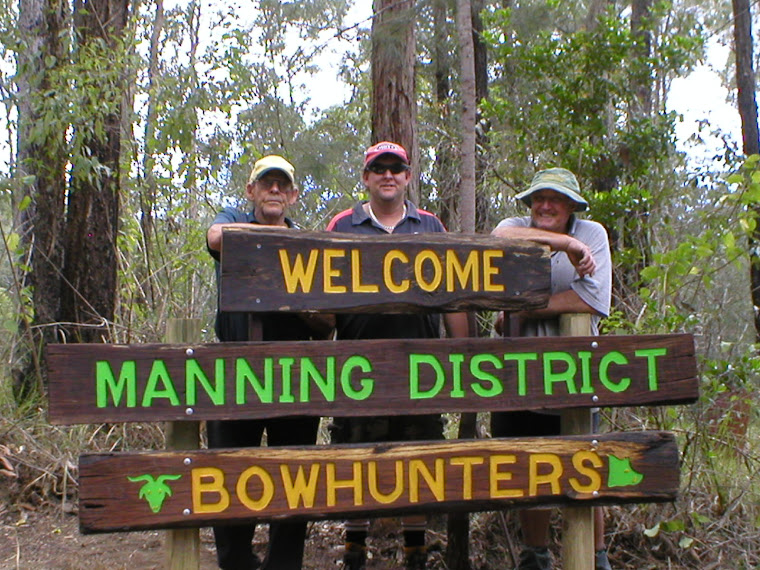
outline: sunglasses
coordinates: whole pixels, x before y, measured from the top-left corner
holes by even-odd
[[[382,175],[389,170],[393,174],[398,174],[405,171],[409,169],[408,165],[402,163],[386,164],[380,164],[374,163],[367,166],[366,170],[374,173]]]

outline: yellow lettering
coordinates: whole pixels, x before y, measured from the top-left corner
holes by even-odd
[[[415,279],[421,289],[427,292],[431,292],[438,288],[442,280],[442,274],[443,270],[440,260],[434,252],[430,250],[422,250],[415,258],[414,270],[415,272]],[[424,270],[424,264],[426,260],[431,262],[433,270],[433,278],[429,281],[425,281]]]
[[[224,473],[221,469],[210,467],[204,468],[195,468],[191,470],[191,481],[193,509],[193,513],[217,513],[226,510],[230,504],[230,497],[229,493],[224,486]],[[219,495],[219,500],[214,503],[203,503],[203,495],[206,493],[214,493]]]
[[[435,469],[435,477],[430,471],[428,467],[422,459],[411,459],[409,463],[409,488],[410,502],[414,503],[419,502],[420,486],[420,475],[424,478],[427,485],[433,495],[437,501],[441,501],[445,500],[445,482],[444,461],[442,458],[434,459]]]
[[[242,472],[237,483],[236,490],[237,496],[241,503],[250,510],[257,511],[265,509],[271,501],[274,495],[274,483],[270,474],[263,468],[259,466],[253,466]],[[250,479],[255,476],[260,478],[261,484],[261,495],[259,499],[254,499],[249,496],[247,487]]]
[[[472,499],[472,484],[473,480],[472,475],[472,469],[473,465],[479,465],[484,463],[484,457],[452,457],[449,464],[463,467],[462,482],[462,499]]]
[[[379,293],[379,286],[375,284],[363,284],[361,281],[361,250],[353,249],[351,252],[352,292],[363,293]]]
[[[278,251],[281,264],[281,268],[286,287],[287,293],[294,293],[299,286],[303,292],[307,293],[311,292],[318,255],[318,250],[310,250],[309,259],[306,267],[304,267],[303,258],[301,253],[296,254],[294,264],[291,268],[287,250],[282,249]]]
[[[395,472],[395,485],[392,492],[385,494],[379,490],[378,482],[379,482],[377,462],[371,460],[368,464],[368,482],[369,492],[373,499],[382,504],[388,504],[397,500],[401,495],[403,491],[403,461],[399,460],[394,462]]]
[[[579,451],[574,454],[572,458],[573,465],[579,474],[589,478],[589,483],[583,486],[577,478],[573,477],[569,479],[570,486],[577,492],[582,493],[592,493],[600,490],[602,482],[601,477],[597,469],[603,467],[603,461],[594,451]],[[585,464],[590,463],[590,465]]]
[[[462,266],[455,250],[446,250],[446,292],[452,292],[456,290],[455,276],[457,278],[460,289],[466,289],[470,280],[471,284],[471,291],[479,291],[480,285],[478,277],[479,267],[479,259],[476,251],[470,251],[467,257],[464,267]]]
[[[403,293],[409,290],[410,286],[410,283],[408,279],[403,279],[397,283],[393,281],[393,277],[392,266],[393,262],[397,260],[403,263],[409,263],[409,258],[405,253],[399,250],[391,250],[385,254],[383,265],[383,273],[384,283],[387,289],[393,293]]]
[[[493,260],[499,258],[503,258],[504,254],[503,250],[485,250],[483,253],[483,273],[484,285],[483,290],[490,292],[503,292],[505,289],[504,285],[498,284],[494,284],[491,278],[499,273],[499,268],[492,265]]]
[[[340,488],[349,488],[354,490],[354,506],[363,506],[362,470],[361,472],[361,462],[353,462],[353,475],[351,479],[338,480],[336,477],[336,465],[333,463],[326,463],[326,480],[327,506],[335,506],[337,502],[336,490]]]
[[[347,288],[342,285],[337,285],[333,283],[333,279],[341,276],[341,270],[333,268],[333,262],[334,258],[345,257],[345,250],[333,249],[325,249],[323,252],[323,285],[325,293],[343,293],[347,292]]]
[[[304,507],[311,508],[314,506],[319,473],[319,464],[312,464],[310,470],[308,482],[306,481],[303,466],[299,466],[296,475],[295,483],[293,480],[287,465],[280,465],[281,477],[289,508],[296,509],[301,501]]]
[[[538,492],[538,486],[544,484],[549,484],[551,487],[551,494],[558,495],[561,489],[559,480],[563,473],[563,468],[559,457],[554,454],[531,454],[529,458],[529,496],[537,496]],[[549,472],[545,473],[539,473],[539,465],[547,465],[551,468]]]
[[[507,498],[522,497],[525,493],[519,489],[500,489],[499,483],[503,481],[511,481],[513,477],[512,472],[501,472],[499,469],[501,465],[516,463],[516,456],[511,454],[509,455],[494,455],[490,457],[490,498]]]

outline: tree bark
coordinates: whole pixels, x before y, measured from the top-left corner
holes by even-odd
[[[372,143],[387,140],[401,144],[408,151],[414,174],[408,187],[408,195],[413,202],[419,205],[419,150],[416,119],[415,63],[416,55],[414,2],[410,0],[375,0],[372,30],[372,61],[371,66],[372,88],[371,113],[372,129]]]
[[[63,256],[62,236],[63,232],[66,152],[65,147],[65,124],[45,121],[43,117],[58,114],[49,111],[51,99],[47,94],[55,91],[56,74],[67,60],[66,29],[68,14],[68,3],[62,0],[20,0],[18,25],[27,47],[17,51],[18,127],[18,178],[31,177],[24,194],[32,199],[30,206],[19,213],[19,232],[26,250],[31,271],[17,281],[19,290],[32,286],[33,318],[31,308],[24,308],[20,297],[19,338],[15,346],[13,364],[14,392],[19,399],[36,385],[42,388],[45,374],[40,356],[42,345],[57,338],[54,323],[59,321],[61,268]]]
[[[743,145],[744,154],[748,156],[760,153],[760,136],[758,132],[758,116],[755,87],[755,76],[753,66],[753,49],[751,11],[749,0],[732,0],[734,20],[734,31],[738,109],[741,117]],[[760,229],[755,228],[750,236],[749,242],[750,274],[751,295],[754,311],[754,320],[757,342],[760,342],[760,256],[757,252],[760,241]],[[752,206],[756,214],[760,216],[760,203]]]
[[[116,244],[120,203],[121,110],[124,88],[121,74],[115,70],[100,80],[98,88],[87,93],[87,102],[102,101],[104,110],[101,115],[91,118],[97,125],[83,136],[83,151],[85,159],[80,166],[74,160],[69,193],[65,241],[64,275],[65,281],[61,296],[61,318],[70,323],[67,331],[70,340],[81,342],[109,341],[116,303],[117,253]],[[75,26],[80,64],[96,63],[82,59],[105,57],[106,51],[120,53],[128,14],[128,0],[76,0],[74,4]]]
[[[475,129],[477,114],[475,67],[472,20],[471,15],[472,6],[469,0],[457,0],[457,25],[460,48],[460,75],[462,104],[461,137],[460,204],[461,231],[474,234],[475,228],[475,162],[476,138]]]

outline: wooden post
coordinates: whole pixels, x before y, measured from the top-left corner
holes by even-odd
[[[167,532],[165,545],[166,559],[166,567],[170,570],[196,570],[200,568],[200,528],[188,528],[186,529],[174,529]],[[172,450],[187,450],[200,449],[200,438],[199,421],[184,421],[182,422],[169,422],[166,427],[166,448]],[[186,319],[172,318],[167,320],[165,339],[167,343],[174,344],[200,342],[201,338],[201,319]]]
[[[563,519],[564,523],[562,547],[563,569],[568,570],[587,570],[594,567],[594,515],[593,507],[564,507],[563,512]],[[592,429],[591,413],[589,409],[582,408],[564,410],[561,415],[561,431],[563,435],[578,435],[591,433]],[[565,314],[560,317],[560,336],[591,336],[590,314]]]

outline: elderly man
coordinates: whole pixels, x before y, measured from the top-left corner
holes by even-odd
[[[440,233],[446,231],[439,219],[434,215],[418,208],[404,196],[412,174],[406,150],[393,142],[381,142],[366,149],[362,179],[369,195],[369,200],[357,203],[353,208],[336,215],[328,225],[328,231],[344,232],[365,235]],[[375,443],[380,442],[443,439],[441,415],[431,414],[414,416],[387,416],[364,418],[335,418],[332,430],[333,440],[345,443]],[[353,314],[336,316],[337,339],[434,338],[440,337],[440,314],[406,314]],[[427,555],[425,544],[426,516],[403,518],[406,568],[420,569],[425,567]],[[352,521],[346,524],[346,551],[344,557],[344,567],[351,569],[364,568],[366,556],[365,542],[369,521]],[[463,313],[444,314],[444,323],[450,337],[468,337],[467,315]]]
[[[298,198],[294,167],[281,156],[269,155],[255,162],[244,194],[252,204],[252,210],[248,211],[226,208],[218,214],[207,233],[207,248],[216,263],[218,280],[223,229],[233,227],[271,226],[293,228],[293,223],[285,214]],[[262,565],[252,550],[255,520],[246,525],[214,526],[218,565],[221,569],[247,570],[260,567],[276,570],[296,570],[301,569],[306,529],[306,522],[278,522],[270,524],[270,533],[266,559]],[[316,444],[319,417],[290,417],[255,420],[209,421],[207,425],[209,448],[260,446],[263,432],[266,428],[268,446]],[[262,338],[253,340],[307,340],[324,337],[331,327],[322,320],[299,315],[281,313],[260,315]],[[248,314],[217,311],[215,330],[220,341],[249,341]]]
[[[559,336],[559,315],[566,313],[590,313],[592,334],[597,335],[600,318],[608,316],[611,300],[611,259],[607,234],[603,226],[593,221],[577,219],[575,213],[587,210],[588,203],[581,195],[576,177],[570,171],[560,168],[553,168],[536,173],[528,189],[515,196],[530,208],[530,216],[508,218],[499,223],[491,234],[502,237],[525,239],[550,246],[551,251],[551,293],[547,308],[510,314],[509,321],[501,316],[496,323],[497,331],[505,330],[520,336]],[[543,509],[527,509],[519,512],[525,549],[521,553],[518,570],[551,570],[552,564],[549,549],[549,527],[551,511]],[[492,414],[492,436],[497,437],[544,436],[560,434],[560,417],[555,415],[526,411],[522,412],[501,412]],[[604,544],[603,518],[601,508],[595,511],[595,526],[596,570],[610,570]],[[595,424],[599,413],[594,413]]]

